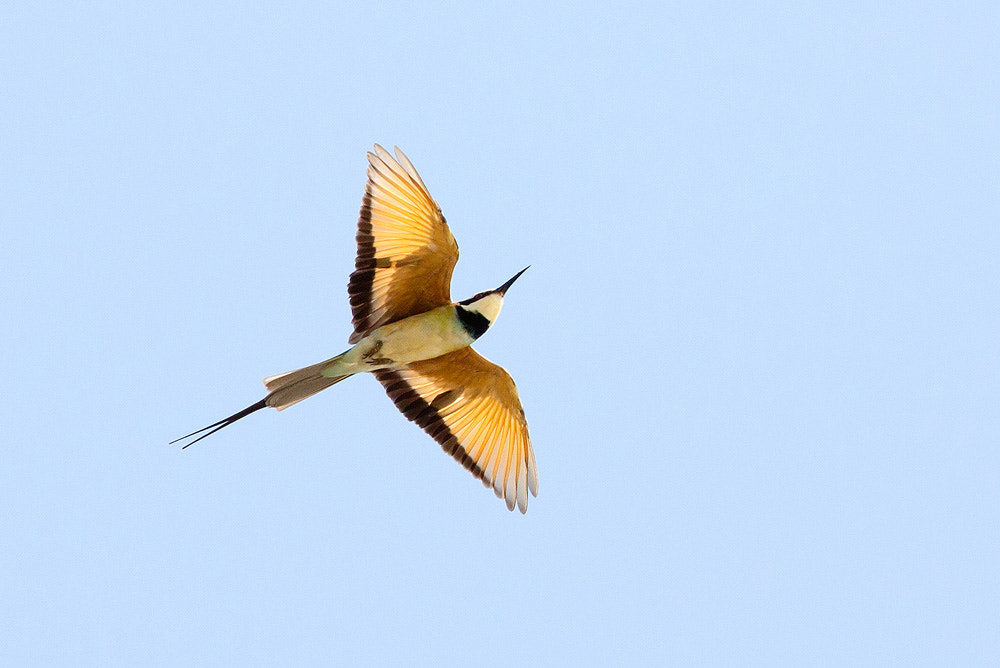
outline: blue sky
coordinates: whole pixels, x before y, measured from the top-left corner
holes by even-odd
[[[0,493],[0,664],[467,665],[476,659],[526,665],[995,665],[1000,659],[1000,455],[998,449],[1000,246],[1000,14],[992,3],[809,6],[801,3],[466,4],[248,6],[220,3],[69,6],[25,3],[0,9],[0,277],[3,454]],[[452,294],[463,299],[533,265],[510,292],[502,317],[476,348],[512,372],[532,429],[541,487],[526,516],[512,513],[401,415],[371,378],[352,379],[283,413],[261,412],[183,452],[166,442],[260,399],[263,377],[318,361],[343,350],[351,327],[346,291],[368,150],[373,142],[403,147],[444,210],[462,250]]]

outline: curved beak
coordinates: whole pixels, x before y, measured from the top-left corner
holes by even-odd
[[[530,265],[520,271],[496,290],[498,292],[502,295],[504,295],[508,289],[530,266]]]

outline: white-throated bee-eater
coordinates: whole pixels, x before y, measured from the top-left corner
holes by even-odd
[[[537,496],[538,476],[525,417],[513,379],[504,369],[488,360],[469,347],[497,320],[506,291],[527,267],[499,287],[459,302],[450,300],[450,281],[460,251],[441,211],[408,158],[397,146],[394,157],[377,144],[368,156],[367,182],[358,224],[356,265],[348,284],[354,331],[349,338],[350,350],[321,363],[263,379],[268,393],[264,399],[227,418],[172,442],[177,442],[207,431],[184,448],[260,409],[271,407],[280,411],[357,373],[372,372],[401,412],[425,430],[444,449],[505,501],[509,510],[527,511],[528,493]]]

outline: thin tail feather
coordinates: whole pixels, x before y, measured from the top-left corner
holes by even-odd
[[[263,408],[272,407],[280,411],[313,395],[343,380],[353,374],[349,374],[333,377],[324,377],[321,371],[341,356],[301,369],[269,377],[264,380],[265,385],[269,392],[265,398],[224,419],[170,442],[171,445],[202,432],[207,432],[181,447],[184,449],[223,428]]]
[[[170,442],[170,444],[178,442],[207,430],[209,431],[196,439],[182,446],[182,450],[223,428],[256,411],[267,407],[267,397],[254,404],[220,421],[181,437]]]

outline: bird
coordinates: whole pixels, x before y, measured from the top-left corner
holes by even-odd
[[[368,155],[367,178],[356,233],[357,250],[355,266],[348,283],[353,329],[347,342],[352,346],[339,355],[310,366],[264,378],[265,398],[222,420],[170,442],[177,443],[201,434],[184,445],[183,449],[253,413],[268,407],[281,411],[358,373],[372,373],[402,414],[429,434],[442,448],[505,502],[508,510],[527,511],[528,495],[538,496],[538,474],[525,415],[514,381],[505,369],[482,356],[470,346],[496,322],[508,289],[529,267],[524,268],[500,286],[455,303],[450,296],[451,277],[459,255],[458,245],[438,205],[403,150],[394,146],[394,156],[377,143]]]

